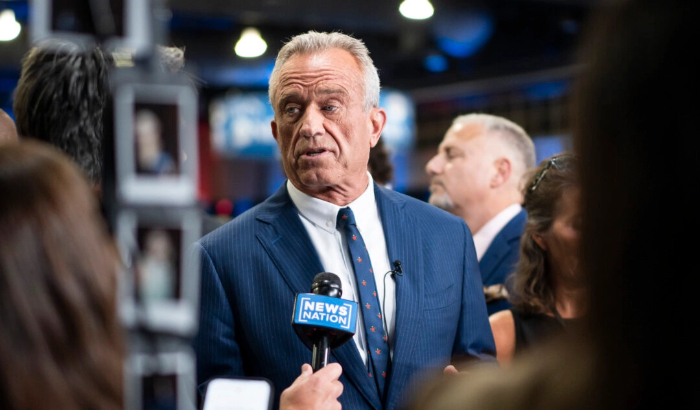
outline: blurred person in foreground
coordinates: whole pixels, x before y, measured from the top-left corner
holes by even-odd
[[[5,143],[16,142],[18,139],[15,123],[12,119],[4,110],[0,109],[0,145]]]
[[[0,409],[23,410],[53,408],[65,410],[82,409],[122,409],[122,374],[123,342],[116,311],[116,277],[117,259],[105,228],[99,218],[95,199],[79,170],[54,148],[35,142],[24,142],[0,147],[0,274]]]
[[[426,165],[426,171],[431,179],[429,203],[463,218],[472,232],[489,314],[509,308],[505,283],[506,277],[514,271],[518,258],[521,237],[527,217],[526,211],[522,208],[523,197],[521,188],[522,178],[526,171],[535,166],[535,150],[531,139],[520,126],[504,118],[486,114],[468,114],[455,118],[439,147],[438,152]]]
[[[582,57],[587,66],[576,85],[574,142],[580,159],[582,221],[580,262],[582,271],[590,280],[590,339],[570,339],[553,347],[554,351],[517,360],[509,371],[489,371],[438,382],[414,407],[438,410],[472,408],[488,410],[525,409],[665,409],[686,408],[696,401],[696,359],[681,353],[684,347],[693,346],[696,340],[689,328],[692,319],[677,312],[694,312],[698,306],[691,294],[668,291],[667,283],[691,287],[697,243],[681,235],[695,229],[693,200],[674,195],[697,186],[696,138],[698,104],[696,88],[689,85],[697,79],[697,67],[688,61],[688,39],[696,37],[698,3],[676,0],[663,1],[641,0],[609,3],[590,23]]]
[[[117,315],[117,275],[118,261],[114,246],[99,216],[96,200],[84,177],[68,158],[53,147],[40,142],[24,142],[0,147],[0,285],[0,390],[0,408],[4,410],[28,410],[52,408],[64,410],[123,409],[123,385],[124,341]],[[301,368],[302,373],[282,395],[282,410],[339,409],[338,397],[344,388],[338,380],[342,370],[339,365],[334,364],[314,374],[308,364]]]
[[[510,309],[498,312],[489,317],[497,349],[497,359],[502,364],[509,362],[513,356],[538,345],[565,331],[578,331],[585,315],[589,296],[587,284],[578,270],[578,257],[580,229],[580,191],[576,158],[570,154],[561,154],[545,160],[529,174],[524,192],[524,205],[528,218],[521,241],[520,256],[517,271],[506,280],[512,281],[509,298],[513,305]]]
[[[311,359],[311,352],[302,344],[290,323],[297,293],[308,293],[316,273],[333,272],[340,277],[344,298],[358,301],[362,307],[354,339],[333,351],[331,360],[342,364],[344,392],[339,401],[348,409],[396,409],[412,393],[411,380],[423,372],[439,372],[449,365],[453,357],[492,360],[495,350],[471,236],[465,222],[441,210],[375,184],[367,169],[370,149],[376,145],[386,121],[386,113],[379,105],[379,76],[363,42],[340,33],[310,32],[293,37],[279,52],[270,80],[270,100],[275,113],[271,131],[279,146],[287,181],[268,199],[202,239],[195,247],[201,256],[202,286],[200,330],[195,345],[198,356],[198,380],[201,389],[213,376],[252,376],[270,378],[278,391],[291,383],[301,365]],[[397,259],[403,264],[403,275],[389,276]]]

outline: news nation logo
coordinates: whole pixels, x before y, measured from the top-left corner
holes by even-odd
[[[314,294],[298,294],[295,307],[294,323],[299,324],[323,327],[330,329],[336,329],[354,333],[356,324],[357,308],[357,303],[352,301]]]

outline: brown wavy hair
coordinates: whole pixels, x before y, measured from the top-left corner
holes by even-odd
[[[66,410],[89,409],[122,409],[122,384],[123,340],[116,310],[116,255],[98,211],[96,200],[81,172],[57,149],[40,142],[24,142],[0,147],[0,330],[0,408],[8,410],[27,410],[51,408]]]
[[[509,298],[514,308],[527,313],[540,314],[551,312],[555,309],[555,297],[552,283],[547,271],[547,254],[535,241],[533,236],[545,234],[551,227],[563,193],[570,187],[578,186],[578,160],[573,154],[566,153],[543,160],[538,167],[530,171],[525,175],[524,204],[528,217],[521,240],[519,261],[516,271],[508,278],[511,291]]]

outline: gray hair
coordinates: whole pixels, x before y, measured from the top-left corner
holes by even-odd
[[[369,55],[369,51],[363,42],[348,35],[337,32],[328,33],[323,32],[311,31],[295,36],[281,48],[278,54],[269,82],[269,98],[274,110],[274,96],[279,84],[279,72],[286,61],[295,54],[310,54],[332,49],[341,49],[350,53],[356,60],[364,74],[364,92],[363,105],[366,112],[371,108],[379,105],[380,82],[377,69]]]
[[[531,139],[524,129],[515,123],[505,118],[487,114],[479,114],[474,113],[459,116],[455,118],[452,125],[478,123],[483,125],[484,129],[484,134],[494,132],[500,136],[505,144],[513,149],[519,154],[523,172],[536,166],[536,159],[534,145]]]

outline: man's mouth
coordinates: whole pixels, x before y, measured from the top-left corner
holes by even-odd
[[[307,149],[304,153],[305,156],[312,157],[316,157],[321,155],[327,152],[328,151],[322,148],[314,148],[312,149]]]
[[[432,191],[436,189],[444,188],[444,186],[441,181],[437,180],[432,180],[430,185],[429,187],[430,191]]]

